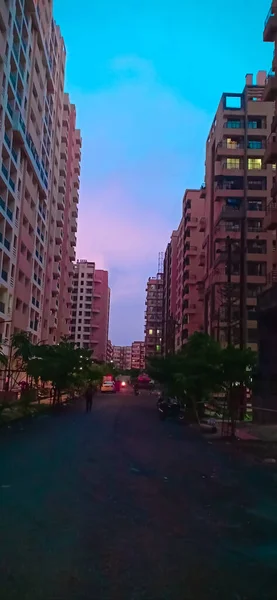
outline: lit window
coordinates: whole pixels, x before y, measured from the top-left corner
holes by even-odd
[[[239,144],[240,143],[236,140],[230,139],[232,138],[227,138],[226,143],[226,147],[229,149],[236,149],[240,147]]]
[[[156,351],[160,351],[161,350],[161,346],[160,345],[156,345]]]
[[[262,159],[260,158],[248,158],[248,170],[260,170],[262,167]]]
[[[149,335],[152,335],[153,333],[153,329],[149,329]]]
[[[228,169],[239,169],[240,167],[240,159],[238,158],[227,158],[226,164],[227,168]]]
[[[160,333],[160,330],[158,328],[157,330],[157,335],[161,334]]]

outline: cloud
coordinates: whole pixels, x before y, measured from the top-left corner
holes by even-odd
[[[107,67],[109,86],[93,94],[73,94],[78,108],[78,121],[81,128],[83,140],[83,150],[77,251],[78,257],[96,261],[97,267],[108,268],[111,274],[113,307],[112,312],[112,335],[116,328],[113,314],[118,315],[122,305],[132,321],[141,323],[141,317],[137,313],[139,300],[142,314],[146,278],[155,273],[158,252],[164,250],[172,230],[177,227],[181,213],[181,201],[185,188],[200,186],[202,182],[204,147],[204,139],[210,123],[210,116],[192,105],[162,84],[154,70],[151,63],[135,56],[114,57]],[[202,139],[203,153],[199,154]],[[131,330],[129,342],[134,337]]]

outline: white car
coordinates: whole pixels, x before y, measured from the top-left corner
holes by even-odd
[[[115,393],[116,391],[115,383],[112,381],[105,381],[107,382],[103,382],[101,386],[101,393]]]

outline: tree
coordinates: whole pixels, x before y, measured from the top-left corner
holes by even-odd
[[[221,351],[221,385],[222,389],[225,393],[227,400],[228,413],[231,421],[231,435],[235,436],[235,424],[240,412],[243,414],[245,405],[246,389],[251,389],[253,386],[253,372],[257,363],[257,358],[256,353],[249,348],[245,349],[241,349],[233,346],[229,346]]]
[[[176,395],[185,406],[188,417],[192,420],[199,419],[204,415],[205,403],[212,394],[223,391],[229,397],[229,410],[233,409],[232,401],[234,389],[244,386],[250,387],[252,370],[255,364],[255,354],[250,350],[241,350],[231,346],[225,349],[221,348],[219,343],[208,335],[200,332],[195,332],[180,352],[174,355],[168,355],[164,357],[155,357],[150,360],[148,372],[156,381],[160,382],[168,393]]]

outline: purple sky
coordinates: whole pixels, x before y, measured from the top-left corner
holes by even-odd
[[[201,0],[196,3],[183,3],[179,1],[143,0],[134,7],[126,0],[103,3],[79,0],[77,13],[75,0],[68,0],[66,12],[63,0],[55,0],[55,14],[65,39],[67,50],[67,88],[77,108],[78,124],[82,131],[83,142],[77,254],[79,258],[94,260],[98,268],[106,268],[110,271],[111,299],[110,336],[114,344],[127,344],[143,338],[145,287],[148,276],[156,274],[159,251],[164,251],[172,230],[178,226],[184,189],[199,186],[203,183],[205,140],[222,91],[240,91],[243,87],[245,74],[270,66],[272,47],[262,43],[262,26],[270,3],[264,0],[252,0],[251,28],[245,29],[249,7],[240,0],[233,0],[231,12],[240,16],[233,20],[227,8],[225,13],[221,0],[215,0],[211,3]]]

